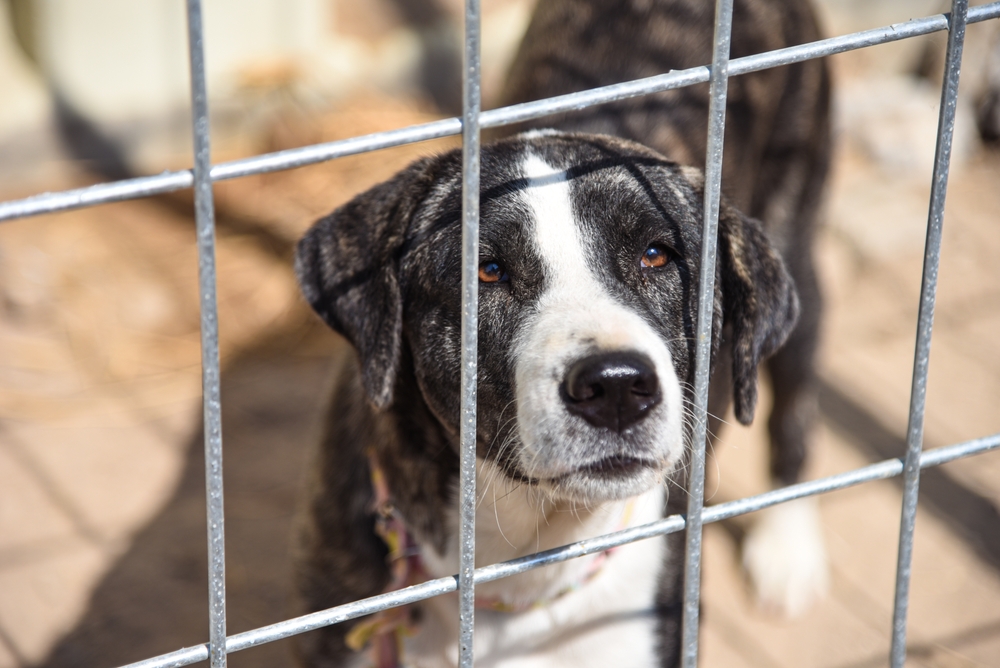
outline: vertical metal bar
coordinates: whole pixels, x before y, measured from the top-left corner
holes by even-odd
[[[480,168],[480,0],[466,0],[463,70],[463,191],[462,318],[460,460],[460,508],[461,516],[460,539],[459,601],[460,605],[459,668],[473,668],[475,537],[476,466],[477,438],[478,318],[479,210]]]
[[[207,528],[209,561],[210,665],[214,668],[225,668],[227,662],[225,649],[226,629],[224,521],[219,349],[216,286],[214,203],[210,171],[209,122],[205,75],[203,26],[200,0],[187,0],[194,149],[193,173],[197,238],[199,257],[199,279],[203,384],[204,438],[206,477]]]
[[[696,668],[698,661],[699,616],[700,598],[702,535],[702,513],[704,498],[705,458],[710,355],[714,307],[717,234],[720,202],[723,150],[733,7],[733,0],[716,0],[713,61],[710,82],[710,98],[704,191],[703,240],[699,282],[694,395],[694,419],[686,528],[685,576],[682,628],[682,667]]]
[[[955,120],[960,72],[968,9],[968,0],[953,0],[940,109],[937,141],[930,200],[912,380],[907,436],[907,449],[904,466],[904,484],[900,528],[890,658],[891,668],[903,668],[906,656],[906,631],[915,521],[917,508],[927,380],[945,203]]]

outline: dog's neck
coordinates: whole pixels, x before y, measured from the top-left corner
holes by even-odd
[[[477,465],[476,566],[483,566],[520,557],[614,531],[632,525],[652,521],[662,516],[663,496],[659,488],[633,499],[610,501],[590,506],[548,498],[530,485],[509,480],[493,463],[478,460]],[[477,586],[477,600],[495,602],[499,607],[520,610],[542,605],[585,582],[608,555],[594,554]],[[454,511],[448,519],[454,538],[443,555],[425,544],[422,549],[424,566],[432,577],[451,575],[458,571],[458,515]]]

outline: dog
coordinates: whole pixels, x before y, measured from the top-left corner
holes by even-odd
[[[483,566],[684,511],[701,233],[707,87],[677,90],[539,121],[483,146],[481,157],[476,563]],[[303,612],[323,609],[458,571],[457,506],[460,343],[461,154],[456,151],[421,159],[315,223],[297,246],[296,269],[304,296],[319,316],[353,346],[338,362],[325,431],[311,469],[299,534],[296,580]],[[820,308],[809,250],[829,154],[828,79],[823,62],[811,61],[736,78],[731,82],[713,326],[712,414],[721,416],[731,403],[740,423],[752,421],[757,397],[757,366],[765,360],[776,395],[770,425],[773,475],[778,485],[797,481],[815,411],[813,364]],[[679,660],[683,535],[672,534],[477,586],[476,665],[514,667],[573,665],[674,666]],[[518,102],[710,62],[713,4],[702,0],[542,0],[512,66],[504,101]],[[299,655],[308,666],[455,666],[458,642],[458,597],[449,595],[300,636]],[[823,551],[809,506],[799,505],[766,521],[756,558],[796,573],[768,584],[780,596],[814,586]],[[732,46],[734,57],[818,38],[810,7],[794,0],[738,0]],[[806,551],[794,545],[802,531],[815,533]]]

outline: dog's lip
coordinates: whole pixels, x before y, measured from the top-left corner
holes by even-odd
[[[661,467],[661,462],[646,458],[628,455],[616,454],[589,463],[575,468],[565,473],[547,478],[551,483],[581,474],[600,477],[623,477],[635,474],[645,469],[656,469]]]
[[[637,472],[642,469],[656,467],[657,463],[653,461],[639,457],[624,455],[613,455],[578,468],[577,472],[601,475],[625,475]]]

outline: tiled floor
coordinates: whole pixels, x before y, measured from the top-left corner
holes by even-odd
[[[0,233],[0,666],[111,666],[206,640],[203,481],[199,445],[199,363],[195,253],[190,223],[164,203],[134,202],[7,224]],[[313,215],[393,170],[425,147],[221,186],[218,196],[224,212],[219,247],[220,302],[223,344],[230,630],[235,632],[284,618],[289,527],[304,449],[314,439],[332,338],[313,324],[299,303],[287,262],[287,243]],[[926,188],[916,179],[904,187],[846,141],[832,179],[830,221],[818,251],[828,298],[821,403],[823,421],[809,473],[823,476],[900,454],[905,430],[920,270],[920,241],[890,247],[870,241],[892,226],[921,227],[903,217],[926,208]],[[703,666],[853,668],[886,665],[900,493],[897,482],[886,481],[832,494],[820,500],[833,572],[830,596],[798,621],[777,620],[755,611],[740,572],[737,539],[747,525],[743,519],[706,529]],[[911,666],[1000,666],[1000,452],[927,473],[918,524],[910,624]],[[977,157],[952,175],[930,382],[926,438],[928,448],[1000,431],[1000,232],[1000,153]],[[728,428],[712,466],[712,501],[730,499],[764,489],[760,421],[753,429]],[[401,125],[424,118],[405,107],[377,118],[369,105],[315,129],[313,140]],[[287,664],[286,647],[271,646],[232,656],[234,666]],[[78,183],[81,176],[67,172],[52,188]],[[255,231],[249,222],[270,219],[272,227]]]
[[[913,201],[896,204],[901,188],[844,142],[833,175],[829,225],[819,252],[828,302],[823,357],[822,430],[816,444],[811,476],[828,475],[902,454],[907,418],[921,267],[921,243],[904,244],[894,254],[859,237],[867,226],[892,226],[895,218],[876,216],[864,203],[876,201],[880,210],[912,207],[928,195],[914,184],[907,189]],[[886,665],[901,490],[896,480],[869,484],[823,497],[821,503],[833,574],[830,596],[798,621],[773,620],[755,610],[739,572],[737,536],[745,525],[709,527],[706,533],[705,666],[826,666],[839,668]],[[915,547],[909,632],[910,664],[917,666],[1000,666],[1000,453],[992,453],[924,473]],[[928,389],[925,446],[930,448],[1000,432],[1000,336],[994,326],[1000,312],[1000,270],[993,258],[1000,247],[995,221],[1000,220],[1000,154],[976,157],[953,174],[949,195]],[[763,490],[763,433],[759,424],[748,430],[728,429],[718,450],[718,499],[724,500]]]
[[[5,225],[0,242],[3,254],[3,316],[0,320],[0,412],[0,643],[18,664],[40,661],[60,635],[70,630],[84,612],[92,589],[127,548],[133,534],[156,514],[176,488],[186,453],[186,443],[196,426],[200,393],[193,236],[185,221],[139,203]],[[237,244],[220,252],[221,271],[242,280],[248,261],[253,268],[254,299],[244,294],[246,287],[229,281],[220,298],[222,312],[227,311],[225,346],[228,351],[259,335],[288,308],[295,293],[289,274]]]

